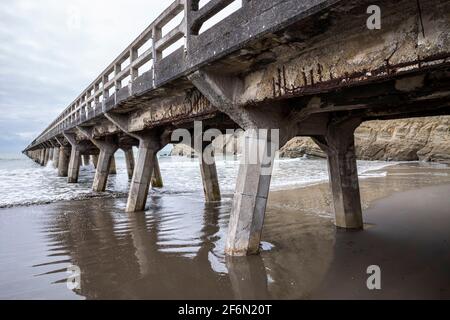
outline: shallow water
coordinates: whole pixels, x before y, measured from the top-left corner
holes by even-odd
[[[263,252],[258,256],[239,258],[228,258],[223,254],[231,205],[231,195],[225,195],[221,203],[205,204],[200,188],[185,192],[153,192],[148,201],[148,208],[145,213],[128,214],[124,212],[126,198],[103,198],[78,201],[62,201],[46,205],[0,209],[0,298],[7,299],[281,299],[324,298],[450,298],[449,275],[450,214],[446,215],[449,205],[447,195],[450,189],[425,190],[410,196],[406,195],[397,202],[410,204],[407,212],[373,209],[373,203],[394,193],[450,183],[450,169],[440,165],[408,164],[383,169],[368,173],[369,177],[361,181],[362,198],[368,229],[361,233],[338,233],[333,225],[329,190],[326,184],[271,192],[263,233]],[[375,263],[386,265],[387,274],[382,293],[365,291],[365,267]],[[67,281],[70,276],[66,269],[74,264],[81,269],[81,288],[72,290],[67,287]],[[429,203],[427,213],[413,201]],[[170,185],[170,170],[164,169],[166,185]],[[410,279],[410,283],[396,283],[395,279]],[[336,290],[333,283],[339,283],[340,290]],[[192,171],[197,167],[192,161]]]
[[[22,155],[0,156],[0,208],[24,205],[50,203],[65,200],[83,199],[94,197],[114,197],[127,195],[129,186],[124,157],[120,151],[116,153],[117,175],[111,175],[108,180],[107,192],[101,193],[94,193],[91,189],[95,171],[93,165],[80,167],[79,184],[67,184],[67,178],[58,177],[51,160],[45,169]],[[202,191],[202,185],[198,159],[190,159],[182,157],[160,157],[160,165],[165,187],[157,192],[168,194],[195,194]],[[274,170],[273,180],[271,186],[273,190],[290,188],[324,181],[328,178],[325,160],[287,159],[277,161]],[[223,193],[232,193],[234,189],[239,162],[238,158],[224,160],[218,157],[216,162],[220,184]],[[359,161],[358,166],[361,177],[366,177],[372,175],[366,171],[382,168],[394,163],[379,161]],[[383,172],[377,172],[376,175],[383,175]]]

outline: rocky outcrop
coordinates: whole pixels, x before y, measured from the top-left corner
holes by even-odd
[[[442,116],[440,117],[431,117],[384,121],[372,121],[363,123],[355,132],[355,139],[358,158],[364,160],[427,161],[450,163],[450,116]],[[309,138],[295,138],[286,144],[280,151],[280,156],[293,158],[308,155],[319,157],[325,157],[325,155],[315,143]]]

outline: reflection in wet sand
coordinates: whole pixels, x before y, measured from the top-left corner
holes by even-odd
[[[223,243],[224,229],[229,213],[228,206],[214,205],[206,205],[202,202],[185,199],[165,197],[152,197],[151,206],[146,214],[123,214],[116,208],[122,206],[104,200],[79,202],[76,207],[72,206],[70,213],[62,203],[53,211],[65,213],[53,215],[43,231],[48,237],[48,241],[71,257],[71,263],[80,267],[82,271],[81,290],[76,293],[91,299],[174,299],[269,298],[267,291],[267,278],[261,257],[236,261],[229,260],[225,263],[223,252]],[[186,202],[190,203],[189,212],[198,212],[199,214],[186,214]],[[232,270],[233,278],[228,276],[228,270]],[[247,282],[236,279],[246,278]]]
[[[407,221],[411,223],[407,232],[398,233],[409,237],[408,244],[417,247],[424,216],[420,211],[413,217],[399,211],[398,219],[385,217],[380,210],[371,208],[374,201],[396,192],[436,185],[450,183],[450,170],[446,167],[414,167],[410,165],[391,167],[385,177],[362,179],[361,184],[366,221],[375,225],[364,232],[352,234],[336,232],[331,214],[329,189],[325,183],[305,188],[271,193],[262,240],[274,246],[259,256],[232,258],[223,256],[232,196],[226,195],[221,203],[205,204],[202,197],[164,194],[152,196],[149,200],[149,209],[144,213],[124,214],[125,199],[96,199],[58,203],[46,206],[32,207],[33,214],[26,208],[9,209],[0,215],[1,239],[0,263],[4,276],[0,280],[0,297],[9,298],[160,299],[294,299],[340,297],[373,297],[372,293],[363,292],[366,264],[373,260],[390,261],[391,266],[404,260],[421,267],[417,259],[407,259],[411,251],[393,250],[372,250],[385,247],[388,242],[392,248],[399,236],[395,231]],[[81,268],[81,289],[72,291],[68,290],[65,283],[68,276],[65,269],[72,264]],[[400,286],[386,292],[388,297],[411,296]],[[448,226],[428,225],[428,231],[438,227],[443,240],[448,241]],[[444,255],[438,245],[432,258],[446,266]],[[433,290],[448,290],[431,286],[427,290],[429,296],[436,296]],[[435,273],[442,277],[432,277],[434,286],[439,279],[447,279],[444,273]],[[403,276],[401,269],[389,275],[390,279]],[[346,288],[342,283],[343,279],[359,279],[357,283],[350,281]],[[415,286],[403,286],[409,290],[421,295]],[[425,270],[419,275],[425,279],[429,276]],[[339,290],[333,285],[339,283],[343,290]],[[360,241],[360,246],[351,242]],[[393,211],[391,217],[398,217]]]

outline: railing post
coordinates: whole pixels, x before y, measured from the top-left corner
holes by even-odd
[[[158,50],[157,49],[155,44],[162,38],[162,28],[156,26],[153,28],[152,35],[153,43],[152,41],[153,57],[154,65],[162,59],[162,51]]]
[[[190,40],[192,35],[191,32],[191,25],[192,11],[198,10],[199,2],[199,0],[185,0],[184,17],[184,27],[185,49],[185,53],[189,55],[190,49]]]
[[[132,82],[139,76],[138,72],[138,68],[133,67],[133,63],[138,57],[138,50],[135,48],[131,48],[130,51],[130,70],[131,82]]]
[[[103,77],[103,100],[102,102],[106,100],[109,96],[109,92],[106,88],[106,84],[108,83],[108,77],[109,76],[105,75]]]
[[[119,64],[115,64],[114,67],[114,74],[116,78],[121,71],[121,65]],[[121,89],[122,85],[120,80],[115,79],[114,83],[115,89],[116,92]]]

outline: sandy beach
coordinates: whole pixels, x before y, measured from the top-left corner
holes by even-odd
[[[402,164],[388,168],[386,176],[360,179],[366,230],[357,232],[343,232],[334,227],[328,185],[323,183],[311,186],[274,192],[270,195],[263,235],[262,255],[243,258],[228,258],[223,255],[232,195],[227,193],[221,203],[206,205],[201,196],[153,193],[149,200],[149,207],[145,214],[124,214],[125,198],[57,202],[53,204],[0,209],[0,299],[292,299],[450,299],[450,168],[444,165],[431,167],[418,164]],[[380,265],[382,290],[369,291],[366,286],[368,265]],[[77,265],[81,270],[81,289],[67,289],[67,267]]]

